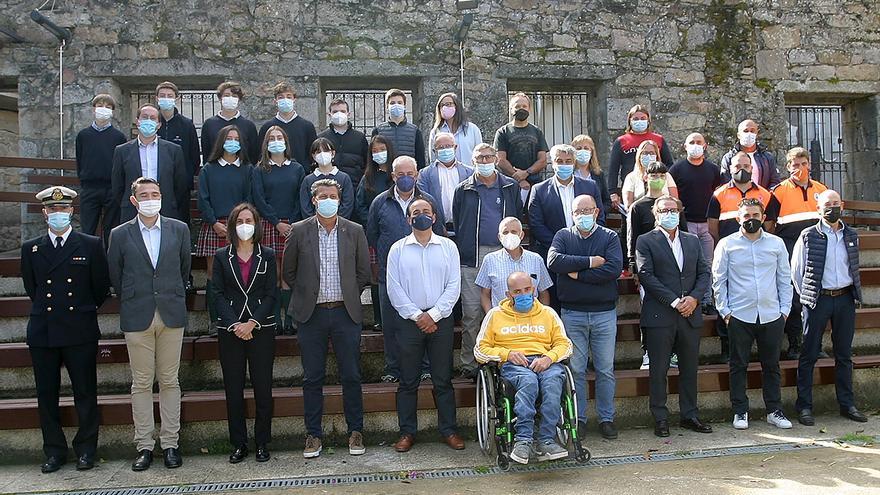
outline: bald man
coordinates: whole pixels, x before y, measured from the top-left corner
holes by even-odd
[[[737,141],[732,149],[725,154],[721,161],[722,181],[729,181],[731,177],[729,172],[731,161],[738,152],[743,151],[749,155],[755,165],[752,174],[754,183],[769,190],[781,182],[774,154],[764,145],[758,142],[759,125],[753,120],[747,119],[738,124]]]
[[[669,171],[678,187],[678,194],[684,206],[684,214],[687,225],[687,231],[698,236],[705,259],[711,265],[714,247],[714,241],[709,232],[706,215],[708,205],[713,193],[721,184],[721,178],[720,167],[706,157],[708,146],[702,134],[698,133],[690,133],[684,143],[686,157],[675,162]],[[711,302],[708,297],[704,302]]]
[[[835,370],[835,391],[841,415],[857,422],[867,422],[867,417],[856,408],[852,382],[852,343],[854,332],[856,303],[862,300],[859,270],[859,244],[857,232],[840,220],[843,203],[838,193],[829,189],[819,195],[816,208],[821,217],[815,226],[803,230],[793,248],[791,263],[792,281],[802,303],[803,343],[799,359],[797,378],[798,394],[796,404],[800,424],[814,426],[812,391],[814,367],[821,347],[823,334],[830,320]]]
[[[516,271],[506,278],[507,297],[497,306],[489,311],[483,321],[474,350],[475,359],[480,363],[493,362],[501,363],[501,377],[513,385],[516,391],[514,406],[516,417],[514,445],[509,457],[517,463],[527,464],[532,450],[535,424],[536,404],[539,394],[542,398],[540,408],[541,418],[535,450],[538,460],[552,460],[567,457],[568,451],[556,442],[556,426],[559,422],[561,413],[560,403],[565,379],[564,367],[558,363],[572,354],[572,343],[567,336],[561,320],[553,309],[539,302],[533,279],[528,273]]]

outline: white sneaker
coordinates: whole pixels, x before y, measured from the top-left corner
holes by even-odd
[[[672,353],[670,357],[670,368],[678,368],[678,358],[677,354],[673,353]]]
[[[642,365],[641,363],[640,369],[643,370],[648,370],[650,365],[648,353],[646,351],[643,356]]]
[[[781,410],[777,410],[772,413],[767,415],[767,422],[781,429],[788,429],[792,428],[792,424],[790,420],[789,421]]]
[[[749,425],[748,420],[748,412],[743,414],[737,414],[735,415],[732,423],[734,428],[739,430],[743,430],[748,429]]]

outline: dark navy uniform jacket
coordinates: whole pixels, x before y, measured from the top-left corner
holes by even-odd
[[[78,232],[72,231],[61,248],[57,250],[47,234],[23,243],[21,254],[21,271],[25,289],[32,302],[27,331],[27,344],[33,347],[62,347],[79,345],[97,341],[100,335],[97,318],[97,310],[107,298],[110,285],[108,266],[103,244],[100,238]]]

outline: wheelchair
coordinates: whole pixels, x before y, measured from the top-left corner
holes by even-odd
[[[479,366],[476,387],[476,423],[478,442],[483,454],[489,456],[496,454],[498,467],[505,471],[510,467],[509,453],[513,449],[516,419],[513,406],[516,390],[510,382],[501,378],[500,363],[490,362]],[[583,446],[577,430],[577,406],[574,376],[566,361],[562,361],[565,379],[560,407],[562,412],[560,422],[557,426],[557,442],[569,451],[569,458],[582,465],[590,461],[591,452]],[[535,425],[540,423],[540,407],[536,407]],[[538,406],[541,400],[539,395]]]

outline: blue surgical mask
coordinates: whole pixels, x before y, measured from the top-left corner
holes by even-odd
[[[405,113],[405,105],[401,104],[391,104],[388,108],[390,116],[395,119],[402,117]]]
[[[386,163],[387,162],[387,158],[388,152],[386,151],[380,151],[382,152],[372,153],[372,158],[375,163],[381,165]]]
[[[531,292],[526,294],[519,294],[513,297],[513,303],[514,309],[518,312],[525,313],[532,309],[534,302],[534,296]]]
[[[631,120],[630,123],[633,131],[639,133],[645,132],[648,128],[649,124],[649,120]]]
[[[241,148],[239,140],[230,140],[232,139],[224,141],[223,149],[230,154],[234,154],[238,153]]]
[[[576,161],[581,164],[585,164],[589,162],[592,156],[591,150],[587,149],[581,149],[576,151]]]
[[[437,150],[437,155],[440,162],[447,163],[453,161],[455,158],[455,148],[445,148],[443,149]]]
[[[666,213],[662,213],[659,220],[660,224],[664,229],[671,230],[675,228],[679,225],[679,212],[668,212]]]
[[[573,165],[554,165],[556,175],[559,179],[563,180],[567,180],[573,175],[574,167]]]
[[[593,215],[581,215],[575,218],[577,228],[582,231],[589,232],[594,228],[595,224],[595,219]]]
[[[478,174],[484,177],[489,177],[495,173],[495,164],[493,163],[486,164],[478,163],[477,168]]]
[[[71,214],[67,212],[52,212],[47,215],[48,217],[47,222],[50,228],[56,231],[60,232],[65,231],[71,222]]]
[[[411,224],[414,229],[420,231],[425,231],[431,229],[434,220],[430,215],[426,214],[421,214],[412,219]]]
[[[156,132],[158,128],[158,122],[148,119],[143,119],[138,122],[138,129],[140,133],[143,137],[152,137]]]
[[[286,149],[286,145],[284,141],[272,141],[268,143],[267,149],[271,153],[283,153]]]
[[[293,111],[294,107],[294,100],[292,99],[285,98],[277,100],[277,107],[280,113],[289,113]]]
[[[656,155],[652,154],[642,154],[640,157],[640,162],[642,166],[642,167],[647,169],[650,165],[652,163],[656,161],[657,161],[657,159]]]
[[[335,199],[330,198],[326,198],[317,201],[316,212],[322,217],[326,218],[330,218],[336,215],[338,211],[339,201]]]
[[[411,176],[405,175],[398,178],[396,182],[396,186],[399,191],[404,193],[412,191],[416,184],[415,178]]]
[[[169,111],[175,108],[175,98],[159,98],[157,99],[160,110],[165,111]]]

